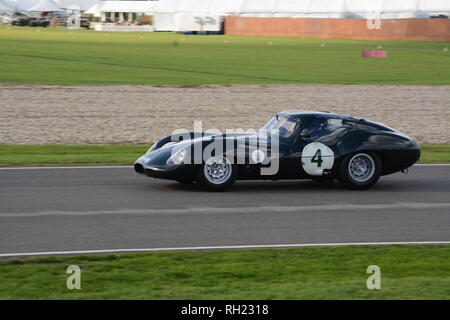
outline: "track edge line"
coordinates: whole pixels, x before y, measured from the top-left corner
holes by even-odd
[[[450,241],[414,241],[398,242],[392,241],[394,242],[360,242],[338,243],[322,243],[300,244],[276,244],[254,245],[240,245],[218,246],[179,247],[155,248],[114,249],[87,250],[65,251],[34,252],[22,253],[12,253],[0,254],[0,258],[15,257],[46,256],[76,255],[91,254],[125,253],[153,252],[170,251],[192,251],[215,250],[257,249],[280,248],[318,247],[352,246],[384,245],[425,245],[446,244],[450,244]]]

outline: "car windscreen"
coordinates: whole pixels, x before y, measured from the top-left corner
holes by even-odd
[[[290,138],[293,134],[294,134],[297,123],[297,121],[291,118],[289,118],[281,116],[279,116],[272,118],[261,130],[261,131],[266,132],[268,131],[277,130],[280,137],[286,139]]]

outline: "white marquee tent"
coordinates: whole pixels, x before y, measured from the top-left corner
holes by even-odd
[[[14,11],[14,8],[7,3],[2,0],[0,0],[0,12]]]
[[[166,31],[216,31],[220,29],[220,24],[224,16],[231,15],[249,17],[299,17],[322,18],[372,18],[376,15],[382,19],[412,18],[416,17],[424,18],[439,14],[450,15],[450,0],[161,0],[154,8],[154,24],[155,30]]]
[[[38,6],[42,7],[47,6],[47,8],[55,8],[56,5],[62,10],[70,9],[75,10],[86,10],[91,7],[96,3],[102,0],[52,0],[48,1],[34,0],[2,0],[3,3],[5,3],[16,10],[23,11],[37,11],[32,9],[34,9]],[[36,10],[39,11],[46,11],[44,10]]]
[[[156,31],[219,31],[221,28],[221,23],[224,16],[235,15],[242,15],[242,10],[246,0],[162,0],[154,7],[154,26]]]
[[[2,1],[15,9],[15,10],[24,11],[31,7],[32,6],[36,3],[36,1],[30,0],[4,0]]]
[[[149,14],[153,14],[153,10],[158,1],[100,1],[87,10],[86,12],[94,15],[95,16],[99,17],[106,13],[132,13]]]
[[[101,4],[99,3],[95,3],[95,4],[88,8],[85,12],[85,13],[92,14],[95,16],[100,16],[101,12],[100,10],[101,6]]]
[[[90,8],[96,4],[102,1],[98,0],[54,0],[55,2],[59,4],[61,8],[72,10],[75,10],[84,11]]]

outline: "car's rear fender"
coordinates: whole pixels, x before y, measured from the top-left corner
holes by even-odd
[[[347,135],[334,146],[332,148],[335,153],[335,163],[333,167],[334,170],[339,167],[340,162],[346,155],[359,152],[372,152],[379,156],[383,166],[382,175],[385,175],[403,170],[413,165],[420,157],[420,148],[418,144],[415,140],[403,135],[392,132],[376,131],[370,132],[359,130],[355,130]]]

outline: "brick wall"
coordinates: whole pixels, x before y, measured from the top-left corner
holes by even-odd
[[[272,36],[291,37],[327,38],[344,39],[373,40],[410,40],[433,41],[450,41],[450,19],[385,19],[381,20],[381,29],[371,29],[367,28],[367,21],[364,19],[343,19],[321,18],[262,18],[240,17],[225,17],[225,34],[236,35]]]

